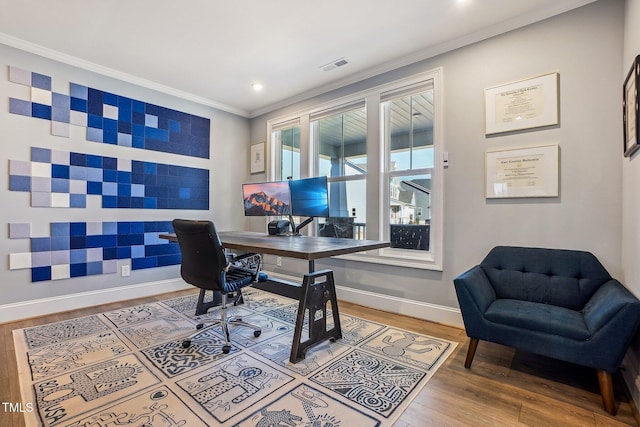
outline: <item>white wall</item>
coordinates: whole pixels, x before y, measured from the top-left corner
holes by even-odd
[[[4,173],[0,174],[0,255],[2,259],[0,266],[0,322],[30,316],[147,294],[182,286],[178,266],[131,271],[131,277],[121,277],[118,273],[43,282],[31,283],[30,270],[8,270],[9,253],[30,252],[28,239],[8,239],[8,223],[31,222],[32,230],[41,235],[48,235],[50,222],[87,221],[139,221],[170,220],[177,217],[194,218],[213,218],[220,230],[237,229],[244,225],[239,184],[248,174],[248,157],[249,126],[247,119],[84,70],[0,44],[0,93],[3,99],[0,110],[0,160]],[[29,160],[32,146],[210,169],[210,211],[172,210],[101,209],[99,200],[88,199],[86,209],[30,208],[30,193],[9,191],[8,160]],[[211,118],[211,160],[91,142],[85,139],[86,128],[71,126],[71,137],[67,139],[50,135],[50,121],[8,113],[9,97],[29,99],[29,88],[8,81],[8,66],[13,66],[51,76],[54,91],[69,95],[69,81],[161,106]],[[229,195],[238,195],[228,202]]]
[[[623,0],[597,2],[535,24],[385,74],[334,92],[256,118],[251,121],[251,142],[266,141],[266,121],[375,85],[439,67],[444,69],[445,137],[450,166],[445,172],[444,268],[442,272],[427,271],[335,260],[317,265],[334,267],[338,283],[348,288],[406,299],[428,305],[424,310],[458,309],[452,279],[479,262],[491,247],[502,244],[550,247],[592,251],[615,277],[621,277],[621,181],[620,64],[622,60],[623,20]],[[484,136],[484,88],[557,71],[560,76],[560,126],[550,129],[538,130],[488,138]],[[486,150],[543,144],[558,143],[560,147],[560,197],[548,199],[486,200],[484,196],[484,154]],[[293,275],[305,271],[306,264],[284,263],[284,272]]]
[[[638,193],[638,184],[640,180],[640,152],[636,152],[631,158],[621,158],[622,183],[622,278],[625,284],[635,295],[640,297],[640,262],[640,226],[638,222],[640,215],[640,197]],[[640,19],[640,0],[627,0],[624,13],[624,54],[618,79],[620,83],[620,92],[622,92],[622,84],[628,72],[635,57],[640,54],[640,28],[637,24]],[[640,408],[640,337],[637,336],[627,357],[625,377],[628,385],[632,392],[636,406]]]

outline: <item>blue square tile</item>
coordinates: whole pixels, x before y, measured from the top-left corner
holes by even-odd
[[[66,236],[55,236],[51,238],[51,246],[53,251],[58,251],[69,250],[70,248],[70,239],[68,235]]]
[[[120,259],[127,259],[131,258],[131,248],[127,246],[125,247],[120,247],[120,245],[117,249],[117,258]]]
[[[60,178],[52,178],[51,183],[51,191],[54,193],[69,193],[69,189],[70,185],[68,179]]]
[[[87,166],[87,155],[82,153],[78,153],[72,152],[70,154],[70,165],[75,166]]]
[[[86,166],[94,168],[99,168],[101,169],[103,164],[103,160],[102,156],[94,155],[87,155],[86,158]]]
[[[109,105],[114,106],[118,106],[118,95],[106,92],[103,92],[103,103]]]
[[[101,183],[103,180],[103,172],[102,168],[88,167],[87,166],[86,173],[86,177],[87,181],[92,182],[96,182]]]
[[[133,270],[137,270],[149,268],[154,268],[158,266],[157,263],[157,258],[155,257],[146,257],[144,258],[138,258],[132,259],[131,264],[131,269]]]
[[[104,169],[103,172],[103,182],[117,182],[117,171],[113,170]]]
[[[117,208],[131,208],[131,197],[129,196],[118,196],[117,199]]]
[[[51,106],[36,103],[32,103],[32,117],[40,118],[42,119],[51,120],[52,114],[52,110]]]
[[[131,182],[131,174],[130,172],[122,171],[118,171],[117,174],[117,182],[123,184],[130,184]]]
[[[51,84],[52,80],[50,76],[43,75],[38,73],[32,72],[31,76],[32,78],[31,85],[34,87],[51,91]]]
[[[102,185],[102,194],[105,196],[117,196],[118,194],[118,184],[113,182],[103,182]]]
[[[103,143],[103,132],[101,129],[91,128],[88,127],[86,137],[88,141],[99,142]]]
[[[70,194],[70,199],[69,206],[72,208],[86,208],[86,195],[84,194]]]
[[[70,242],[70,248],[73,252],[74,249],[86,249],[86,236],[71,236],[69,240]]]
[[[103,169],[106,169],[117,170],[117,158],[109,157],[103,157]]]
[[[10,175],[9,180],[9,190],[12,191],[27,191],[25,192],[31,191],[31,177],[27,176],[14,175]]]
[[[117,197],[115,196],[103,196],[102,199],[102,208],[117,208]]]
[[[75,264],[72,263],[70,266],[70,277],[83,277],[87,275],[87,263]]]
[[[57,107],[63,108],[69,110],[71,105],[70,99],[71,101],[71,99],[69,95],[62,94],[54,92],[53,94],[52,92],[52,106]]]
[[[88,103],[87,108],[87,113],[91,115],[102,116],[103,112],[103,92],[92,88],[88,88],[88,94],[87,99]]]
[[[87,102],[85,99],[81,99],[74,97],[72,97],[70,101],[70,108],[71,110],[80,112],[85,113],[87,112]]]
[[[101,116],[89,114],[87,117],[87,125],[89,128],[102,129],[103,129],[103,117]]]
[[[66,223],[51,223],[51,236],[53,237],[68,236],[70,235],[70,224],[65,222]]]
[[[102,226],[103,230],[103,235],[116,235],[118,232],[118,223],[116,222],[103,222]]]
[[[71,222],[70,225],[70,236],[86,236],[87,234],[86,222]]]
[[[130,198],[131,196],[131,185],[129,184],[117,184],[117,195],[120,197],[126,197]]]
[[[30,239],[31,247],[31,252],[38,252],[51,251],[51,238],[49,237],[39,237],[37,238],[32,238]]]
[[[9,107],[9,113],[32,117],[32,107],[32,102],[13,98],[10,98]]]
[[[70,95],[81,100],[87,100],[88,94],[88,87],[74,83],[70,83]]]
[[[31,147],[31,162],[51,163],[51,149],[46,148]]]
[[[118,256],[117,247],[110,247],[108,248],[104,248],[103,251],[103,259],[106,260],[111,260],[118,259]]]
[[[31,271],[31,277],[32,275],[31,281],[34,282],[47,281],[51,280],[51,268],[52,267],[48,266],[46,267],[42,267],[32,268]]]
[[[106,131],[106,129],[103,133],[103,140],[102,142],[113,145],[117,145],[118,143],[118,133],[116,132]]]
[[[94,195],[101,195],[103,190],[102,189],[102,182],[94,182],[90,181],[88,182],[87,183],[87,194]]]
[[[70,176],[69,171],[70,167],[65,165],[53,164],[51,166],[51,170],[52,178],[58,178],[69,179]]]
[[[136,234],[140,235],[144,234],[145,230],[145,223],[143,222],[133,222],[130,224],[131,228],[130,229],[132,234]]]
[[[153,197],[145,197],[144,200],[144,208],[147,209],[157,209],[157,198]]]
[[[87,263],[86,268],[86,274],[89,275],[99,275],[103,273],[102,266],[102,261],[94,261],[96,262],[91,262]]]
[[[62,123],[70,123],[70,110],[67,108],[56,107],[52,107],[51,114],[51,120],[54,121]]]

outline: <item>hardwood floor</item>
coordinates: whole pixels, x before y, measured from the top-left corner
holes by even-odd
[[[603,410],[595,371],[555,360],[516,351],[510,348],[480,341],[471,369],[465,369],[464,364],[468,343],[465,330],[380,311],[341,301],[340,308],[342,312],[425,334],[435,336],[459,343],[454,353],[437,372],[397,422],[396,427],[453,426],[620,426],[637,425],[632,406],[625,394],[622,378],[614,375],[617,415],[613,418]],[[21,427],[25,425],[22,414],[9,411],[9,404],[26,403],[21,401],[14,352],[12,330],[98,313],[147,302],[162,300],[196,292],[188,290],[78,310],[10,323],[0,324],[0,347],[2,354],[0,368],[0,427]]]

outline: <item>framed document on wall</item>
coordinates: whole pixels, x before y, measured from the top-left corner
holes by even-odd
[[[554,197],[558,197],[559,193],[559,179],[558,157],[559,149],[558,144],[553,144],[525,148],[501,150],[497,151],[487,151],[485,157],[485,164],[486,198]]]
[[[257,144],[251,145],[250,155],[251,157],[250,162],[250,168],[251,174],[257,173],[261,173],[265,171],[265,143],[263,142]]]
[[[513,131],[556,125],[559,123],[558,102],[558,72],[485,89],[485,135],[490,135]]]
[[[640,71],[640,55],[635,58],[631,68],[626,77],[623,86],[623,118],[624,140],[623,152],[625,157],[631,156],[640,146],[637,133],[637,126],[639,119],[638,87]]]

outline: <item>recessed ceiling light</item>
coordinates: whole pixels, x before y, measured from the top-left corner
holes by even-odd
[[[259,83],[252,83],[251,85],[254,90],[257,91],[261,91],[263,88],[264,87],[263,84]]]

